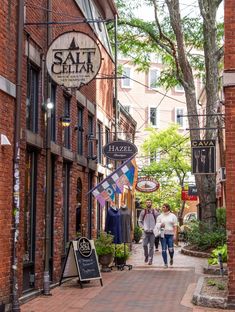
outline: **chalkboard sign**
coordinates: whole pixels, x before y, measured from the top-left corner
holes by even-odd
[[[81,237],[78,241],[74,241],[70,242],[68,251],[66,257],[60,281],[60,285],[63,278],[69,278],[78,276],[79,281],[82,288],[82,281],[87,281],[95,279],[99,279],[102,287],[102,279],[99,267],[98,260],[93,240],[90,240],[85,237]]]

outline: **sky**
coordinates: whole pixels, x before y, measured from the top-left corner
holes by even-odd
[[[181,15],[183,16],[187,15],[190,16],[194,16],[197,14],[199,14],[198,1],[199,0],[180,0],[181,11]],[[144,17],[143,14],[143,8],[139,8],[137,11],[137,16],[146,20],[154,20],[154,12],[153,8],[146,6],[145,5],[144,12]],[[222,22],[223,21],[224,11],[224,6],[223,1],[218,10],[217,19]],[[165,0],[161,0],[161,3],[165,2],[163,1]]]

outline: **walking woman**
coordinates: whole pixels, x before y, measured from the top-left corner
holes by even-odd
[[[168,269],[168,263],[167,248],[169,253],[170,258],[170,262],[169,262],[171,266],[173,265],[174,247],[174,241],[176,237],[177,225],[177,218],[170,210],[170,205],[166,203],[162,205],[162,212],[157,218],[156,226],[155,227],[154,232],[155,236],[159,235],[159,231],[160,233],[160,237],[162,249],[162,255],[164,263],[164,267]]]

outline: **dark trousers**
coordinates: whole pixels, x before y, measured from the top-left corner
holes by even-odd
[[[155,238],[155,249],[158,249],[160,238],[161,237],[157,236]]]

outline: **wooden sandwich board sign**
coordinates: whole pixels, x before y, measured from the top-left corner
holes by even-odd
[[[81,288],[82,288],[82,281],[88,281],[96,279],[100,279],[101,286],[103,286],[102,279],[99,267],[98,260],[93,240],[89,240],[87,237],[82,237],[77,240],[70,242],[62,272],[60,280],[59,285],[61,285],[62,280],[66,278],[78,277]]]

